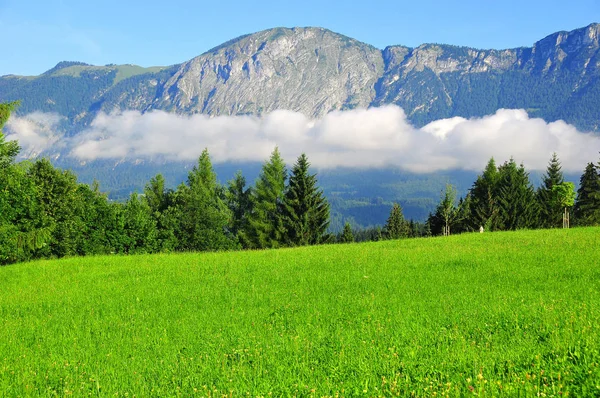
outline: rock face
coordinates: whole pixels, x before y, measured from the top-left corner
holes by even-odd
[[[289,29],[279,28],[240,38],[227,45],[210,51],[181,65],[171,78],[166,81],[162,91],[153,104],[154,108],[169,109],[187,113],[206,113],[214,115],[255,114],[282,108],[290,109],[318,117],[337,109],[369,106],[375,95],[374,85],[383,72],[383,60],[380,50],[321,28],[299,28]]]
[[[425,44],[415,48],[391,46],[381,50],[322,28],[276,28],[237,38],[184,63],[166,68],[147,69],[131,66],[96,67],[79,63],[62,63],[39,77],[0,76],[0,101],[22,99],[21,112],[52,111],[69,117],[75,131],[89,123],[98,112],[129,109],[144,111],[159,109],[185,114],[200,113],[215,115],[261,114],[277,109],[288,109],[318,118],[331,111],[394,103],[402,107],[413,123],[420,125],[436,119],[455,116],[473,117],[492,113],[501,108],[524,108],[532,115],[549,120],[563,119],[583,129],[600,131],[600,115],[595,111],[600,99],[600,24],[593,24],[585,28],[552,34],[528,48],[500,50],[482,50],[438,44]]]

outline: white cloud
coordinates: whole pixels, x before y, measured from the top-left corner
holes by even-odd
[[[22,117],[14,116],[9,119],[6,125],[5,137],[7,141],[17,140],[21,148],[21,157],[34,157],[51,148],[57,148],[59,140],[63,136],[59,132],[58,126],[63,118],[57,114],[51,113],[34,112]]]
[[[142,114],[136,111],[98,115],[89,128],[70,141],[71,155],[82,160],[117,158],[122,159],[155,158],[190,161],[195,160],[204,148],[208,149],[215,163],[266,160],[276,144],[287,162],[292,163],[300,153],[305,152],[313,165],[320,168],[349,167],[363,168],[398,167],[417,172],[430,172],[447,169],[462,169],[480,171],[492,155],[499,163],[512,158],[533,170],[544,170],[553,151],[557,152],[565,170],[578,172],[584,169],[586,163],[598,159],[600,148],[600,136],[579,132],[576,128],[562,121],[548,123],[541,119],[529,117],[524,110],[498,110],[495,114],[479,118],[467,119],[458,117],[435,121],[421,128],[412,126],[401,108],[391,105],[377,108],[333,112],[318,120],[312,120],[299,113],[283,110],[275,111],[262,117],[248,116],[227,116],[211,117],[204,115],[185,116],[159,111]],[[28,130],[21,127],[21,137]]]

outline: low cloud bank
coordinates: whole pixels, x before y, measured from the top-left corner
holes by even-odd
[[[56,148],[59,144],[62,135],[59,131],[59,125],[63,118],[59,115],[55,113],[50,113],[34,112],[22,117],[14,116],[9,119],[5,127],[5,138],[8,142],[14,140],[18,142],[22,149],[21,156],[26,157],[34,157],[52,148]]]
[[[553,151],[557,152],[566,171],[582,171],[587,162],[598,160],[600,148],[600,136],[580,132],[574,127],[562,121],[548,123],[541,119],[529,117],[524,110],[498,110],[495,114],[479,118],[467,119],[459,117],[435,121],[421,128],[412,127],[401,107],[390,105],[377,108],[333,112],[318,120],[312,120],[299,113],[281,110],[260,117],[250,116],[229,116],[211,117],[204,115],[183,116],[160,111],[142,114],[136,111],[98,115],[89,127],[70,142],[70,155],[82,160],[125,158],[133,159],[158,157],[169,160],[196,160],[203,148],[208,148],[214,162],[265,161],[277,144],[286,162],[293,162],[300,153],[305,152],[314,166],[321,168],[347,167],[366,168],[398,167],[417,172],[429,172],[447,169],[481,170],[492,155],[499,162],[512,158],[533,170],[544,170]],[[19,137],[29,137],[30,142],[37,143],[32,135],[20,133]]]

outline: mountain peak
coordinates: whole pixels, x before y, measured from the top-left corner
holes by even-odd
[[[62,69],[63,69],[74,66],[92,66],[86,63],[75,61],[61,61],[55,66],[43,74],[47,74],[45,75],[51,74]]]

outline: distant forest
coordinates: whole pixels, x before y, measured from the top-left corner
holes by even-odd
[[[339,235],[330,234],[330,206],[318,184],[317,175],[311,173],[308,157],[303,153],[289,171],[276,148],[263,165],[255,184],[249,187],[241,172],[225,184],[219,184],[208,151],[204,150],[185,182],[174,189],[167,189],[163,175],[156,175],[147,182],[142,194],[133,193],[125,203],[112,202],[99,189],[97,184],[81,184],[74,173],[56,168],[46,159],[16,162],[20,148],[17,142],[5,140],[1,130],[18,103],[0,103],[0,265],[44,258],[93,255],[278,248],[341,242],[422,237],[471,232],[600,225],[600,164],[589,162],[581,176],[577,193],[573,184],[564,181],[559,159],[556,153],[550,160],[541,186],[535,189],[525,168],[511,159],[498,166],[492,158],[465,196],[457,200],[455,187],[448,185],[435,210],[424,223],[406,220],[400,204],[392,204],[385,227],[354,230],[347,222]]]

